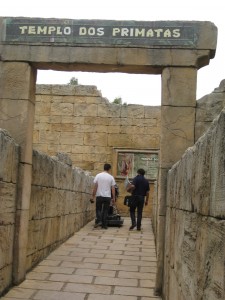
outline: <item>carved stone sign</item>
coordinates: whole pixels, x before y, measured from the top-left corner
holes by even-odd
[[[155,22],[141,21],[122,21],[100,20],[81,20],[59,19],[25,18],[5,18],[5,41],[10,42],[35,43],[61,43],[81,45],[98,45],[108,46],[112,45],[117,46],[135,47],[158,46],[162,47],[165,46],[170,47],[175,46],[179,46],[187,48],[195,48],[198,35],[198,28],[195,23],[191,24],[187,22],[175,21],[159,21]]]

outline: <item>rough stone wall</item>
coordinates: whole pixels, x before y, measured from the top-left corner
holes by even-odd
[[[155,241],[156,240],[157,234],[157,225],[159,212],[158,195],[158,181],[155,181],[154,184],[154,193],[152,203],[152,213],[151,217],[152,221],[152,226],[155,237]]]
[[[19,149],[15,142],[5,130],[0,129],[0,293],[10,285],[12,280],[13,256],[13,245],[15,226],[16,196],[16,190],[19,156]]]
[[[196,110],[196,114],[195,135],[195,141],[197,141],[201,136],[211,125],[213,121],[219,114],[225,105],[225,80],[222,80],[219,86],[210,94],[206,95],[197,101]]]
[[[208,300],[225,299],[225,271],[224,267],[225,255],[225,203],[224,199],[225,187],[225,151],[225,108],[209,129],[197,142],[192,148],[187,149],[181,160],[175,164],[169,172],[168,176],[167,197],[166,235],[165,254],[164,279],[164,299],[183,300],[198,300],[203,299]]]
[[[37,85],[36,94],[35,123],[33,140],[35,149],[40,150],[53,156],[58,152],[64,152],[68,154],[72,160],[73,164],[83,169],[93,171],[94,174],[102,170],[102,163],[107,161],[112,163],[112,153],[113,147],[121,147],[135,149],[159,149],[160,117],[160,107],[155,107],[139,105],[119,105],[110,103],[107,99],[103,98],[95,86],[91,86],[49,85]]]
[[[83,86],[79,85],[75,86],[65,85],[37,85],[36,94],[35,122],[33,138],[34,149],[53,155],[58,152],[64,152],[69,155],[74,165],[82,168],[82,169],[91,171],[93,175],[101,171],[105,162],[111,163],[115,171],[115,167],[113,157],[114,148],[137,149],[159,149],[160,131],[160,107],[137,105],[119,105],[110,103],[107,99],[103,98],[95,86]],[[120,196],[117,202],[118,208],[121,214],[128,215],[128,210],[123,204],[123,199],[126,193],[124,189],[124,180],[117,179],[120,191]],[[150,204],[144,210],[144,216],[149,216],[152,208],[152,200],[154,192],[154,184],[151,184]]]
[[[110,103],[107,99],[103,98],[100,91],[94,86],[45,85],[37,85],[36,95],[35,124],[33,138],[34,148],[42,151],[51,155],[61,151],[67,153],[72,160],[73,164],[82,168],[82,169],[91,171],[93,175],[102,170],[102,164],[107,161],[113,164],[113,147],[137,149],[159,149],[161,113],[160,107],[156,107],[139,105],[118,105]],[[195,142],[206,131],[225,105],[225,80],[223,80],[218,87],[210,94],[205,96],[197,101],[196,110],[195,137]],[[124,207],[122,203],[125,193],[122,180],[118,179],[117,182],[120,188],[120,197],[118,203],[120,212],[124,215],[128,215],[128,210]],[[151,184],[150,205],[144,211],[144,216],[149,216],[152,210],[152,201],[155,189],[154,184]],[[158,223],[156,217],[154,222]]]
[[[55,248],[67,239],[86,224],[94,218],[95,214],[94,206],[89,201],[92,188],[93,177],[91,177],[89,173],[82,170],[80,168],[72,167],[72,163],[66,154],[60,153],[55,157],[50,157],[47,155],[34,150],[33,159],[33,172],[31,196],[30,211],[29,230],[27,260],[27,268],[28,270],[40,261]]]
[[[170,170],[168,193],[165,272],[165,281],[164,292],[168,294],[168,299],[188,300],[209,299],[224,299],[224,214],[224,153],[224,110],[219,119],[205,135],[201,137],[193,148],[188,149],[182,159]],[[66,87],[67,92],[60,86],[52,86],[37,93],[37,111],[41,112],[37,117],[34,134],[35,147],[54,154],[60,151],[71,149],[69,156],[88,167],[95,173],[99,171],[103,161],[107,160],[111,163],[113,147],[140,148],[144,147],[158,148],[160,117],[160,107],[145,107],[137,105],[119,106],[111,104],[93,87]],[[89,176],[79,168],[72,168],[70,159],[60,152],[55,158],[34,151],[33,162],[33,175],[29,232],[29,245],[27,261],[27,269],[29,269],[74,232],[94,217],[94,208],[88,201]],[[0,130],[0,295],[12,282],[13,254],[13,239],[15,232],[16,190],[19,156],[19,148],[5,130]],[[196,138],[206,130],[225,104],[224,80],[212,94],[204,97],[198,101],[196,112]],[[157,213],[157,202],[153,211]],[[157,218],[153,226],[157,228]],[[73,94],[77,94],[75,102]],[[76,148],[72,147],[75,140]],[[56,114],[51,115],[52,110]]]
[[[68,156],[62,153],[58,153],[56,157],[51,157],[37,151],[33,151],[32,180],[32,186],[30,208],[30,217],[28,231],[27,267],[27,271],[51,252],[55,248],[67,239],[74,233],[95,217],[95,207],[90,204],[89,200],[92,189],[93,176],[77,167],[72,167],[72,163]],[[17,232],[17,228],[15,228],[16,202],[18,168],[19,162],[19,147],[5,130],[0,129],[0,295],[10,287],[13,283],[13,251],[17,251],[14,245],[14,239]]]

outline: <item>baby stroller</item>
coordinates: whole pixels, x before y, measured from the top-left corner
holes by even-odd
[[[109,208],[107,220],[108,224],[108,226],[116,226],[121,227],[123,225],[124,221],[124,218],[123,220],[118,212],[117,207],[115,202],[113,206],[112,204]],[[119,195],[119,189],[117,185],[115,185],[115,199],[116,201]]]

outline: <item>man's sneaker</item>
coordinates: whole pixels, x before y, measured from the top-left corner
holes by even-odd
[[[133,230],[136,226],[137,225],[134,225],[130,226],[129,230]]]
[[[94,228],[96,228],[102,225],[101,223],[95,223]]]

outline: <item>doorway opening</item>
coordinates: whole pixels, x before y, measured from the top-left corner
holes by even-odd
[[[37,84],[68,84],[72,78],[76,78],[79,85],[92,85],[96,86],[99,91],[101,91],[103,97],[107,98],[109,102],[113,102],[117,98],[121,98],[122,103],[131,104],[138,104],[148,106],[161,106],[161,76],[145,74],[110,73],[84,72],[70,72],[38,70],[37,80]]]

